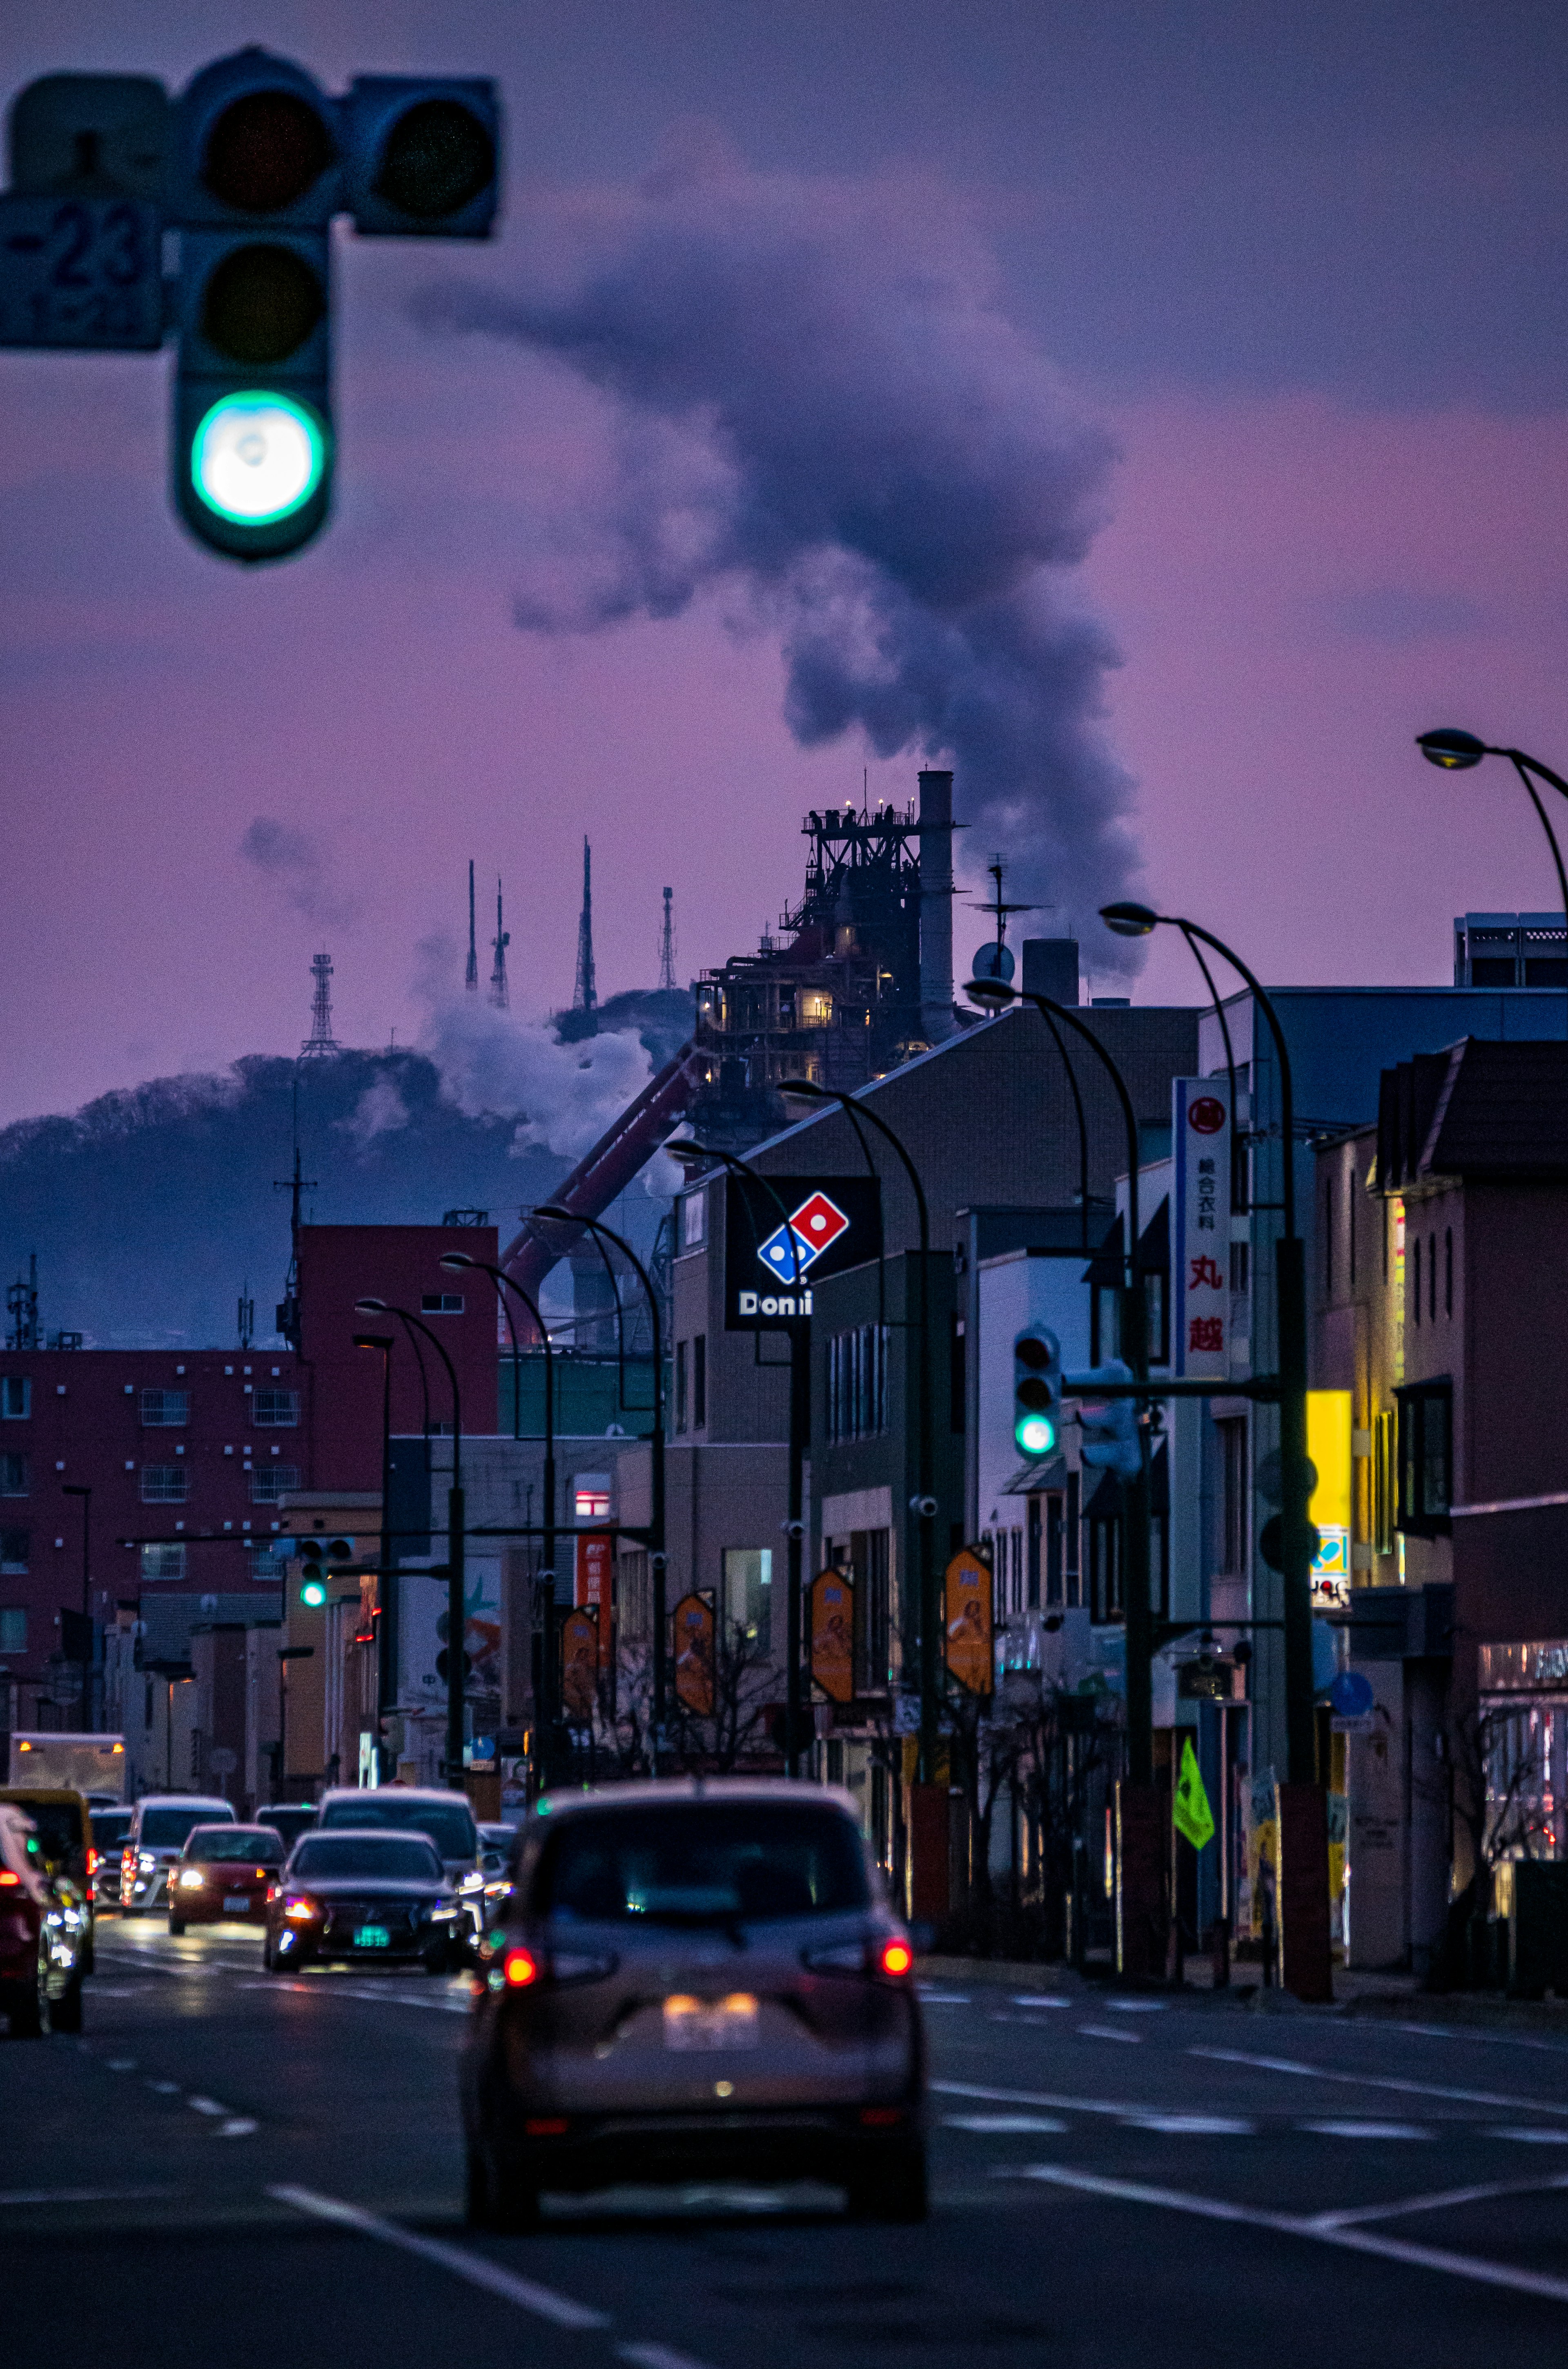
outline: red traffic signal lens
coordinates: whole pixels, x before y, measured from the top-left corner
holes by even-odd
[[[373,191],[383,202],[416,219],[432,221],[462,211],[488,189],[496,175],[495,143],[489,129],[468,107],[452,98],[432,98],[414,104],[395,123],[384,144]]]
[[[222,258],[208,280],[202,298],[201,332],[208,343],[227,359],[248,365],[272,365],[286,360],[303,345],[320,323],[326,310],[326,292],[319,276],[303,254],[279,245],[258,244],[235,248]]]
[[[880,1971],[886,1975],[896,1977],[905,1976],[911,1971],[914,1962],[912,1950],[908,1942],[900,1939],[892,1939],[883,1943],[878,1961]]]
[[[329,128],[317,109],[297,93],[284,89],[252,91],[234,100],[217,118],[208,136],[200,173],[204,186],[221,202],[241,212],[259,214],[286,208],[301,200],[334,161],[338,151]]]
[[[508,1987],[520,1988],[532,1986],[539,1978],[540,1970],[538,1962],[532,1951],[523,1947],[513,1947],[507,1950],[503,1962],[504,1979]]]

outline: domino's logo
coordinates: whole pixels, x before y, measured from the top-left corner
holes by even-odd
[[[770,1273],[787,1285],[804,1276],[815,1262],[849,1227],[851,1219],[824,1192],[818,1190],[795,1210],[784,1226],[781,1226],[759,1246],[758,1257]]]

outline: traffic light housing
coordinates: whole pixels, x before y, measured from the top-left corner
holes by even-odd
[[[344,200],[338,109],[301,67],[255,48],[213,63],[196,76],[177,105],[169,174],[168,213],[180,236],[173,465],[177,505],[191,532],[212,547],[246,561],[279,557],[302,546],[323,524],[330,505],[334,448],[330,383],[330,223]]]
[[[1136,1477],[1141,1467],[1138,1402],[1130,1398],[1109,1399],[1095,1406],[1092,1395],[1096,1385],[1130,1382],[1134,1378],[1125,1361],[1116,1359],[1071,1377],[1074,1392],[1082,1394],[1079,1416],[1082,1432],[1081,1458],[1084,1466],[1107,1470],[1127,1479]]]
[[[348,1537],[315,1535],[301,1539],[299,1549],[301,1564],[300,1602],[308,1608],[319,1608],[326,1603],[329,1581],[354,1562],[356,1551],[355,1540]]]
[[[345,103],[346,202],[360,235],[486,237],[491,230],[498,200],[500,117],[493,84],[480,80],[365,76],[355,78]]]
[[[1061,1370],[1060,1348],[1056,1337],[1045,1325],[1034,1324],[1016,1334],[1014,1346],[1013,1437],[1018,1451],[1034,1460],[1050,1455],[1059,1444],[1060,1425]]]

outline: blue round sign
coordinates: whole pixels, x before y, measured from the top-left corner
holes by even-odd
[[[1373,1710],[1374,1689],[1368,1678],[1358,1671],[1347,1670],[1337,1674],[1329,1690],[1329,1700],[1332,1711],[1340,1717],[1360,1717]]]

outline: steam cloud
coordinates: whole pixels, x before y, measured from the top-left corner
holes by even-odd
[[[313,838],[267,816],[255,817],[240,841],[240,852],[246,861],[281,886],[291,905],[306,919],[325,922],[341,922],[353,919],[358,905],[330,882],[326,859]]]
[[[612,453],[594,502],[527,572],[515,606],[519,625],[538,632],[592,631],[635,616],[671,617],[715,586],[781,636],[786,667],[785,719],[802,745],[824,744],[857,726],[880,757],[912,751],[952,761],[972,870],[999,847],[1009,858],[1008,893],[1086,916],[1130,882],[1132,784],[1100,743],[1104,676],[1118,659],[1103,627],[1071,606],[1063,583],[1101,522],[1113,452],[1104,435],[1076,413],[1054,372],[1000,310],[994,258],[954,198],[925,180],[795,178],[753,173],[701,125],[680,133],[658,170],[633,192],[555,195],[533,206],[521,247],[521,286],[446,285],[420,300],[427,325],[507,338],[558,359],[608,398]],[[1138,959],[1106,938],[1095,963]]]

